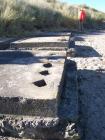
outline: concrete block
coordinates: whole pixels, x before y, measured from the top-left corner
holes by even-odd
[[[77,135],[74,126],[73,129],[67,130],[66,134],[64,134],[66,130],[65,129],[69,122],[71,122],[70,127],[72,124],[72,122],[76,122],[78,118],[78,106],[77,83],[77,76],[76,65],[73,61],[67,60],[67,54],[64,50],[68,44],[67,42],[68,38],[62,37],[55,36],[57,37],[51,38],[46,37],[40,40],[36,38],[23,41],[23,46],[19,45],[22,43],[16,43],[17,51],[10,50],[4,51],[0,51],[0,135],[5,135],[5,136],[21,138],[44,139],[63,139],[64,137],[68,137],[70,132],[70,138],[76,139],[72,137]],[[19,50],[18,47],[23,49],[30,48],[31,45],[31,48],[35,47],[35,51],[29,50]],[[62,50],[64,51],[56,51],[58,50]],[[14,49],[14,44],[12,46]],[[64,43],[66,45],[64,48]],[[25,42],[26,46],[24,47]]]
[[[0,107],[0,113],[3,114],[26,115],[33,116],[48,117],[52,117],[56,118],[58,113],[58,108],[59,98],[61,94],[64,82],[63,83],[64,78],[63,73],[64,75],[65,56],[66,56],[65,52],[43,51],[38,51],[34,52],[28,51],[22,52],[24,51],[10,51],[2,52],[1,50],[0,55]],[[44,74],[44,70],[48,72],[48,75]],[[25,56],[26,53],[26,58]]]
[[[75,57],[77,53],[76,48],[71,48],[67,50],[67,57]]]
[[[68,47],[68,44],[69,36],[51,36],[47,37],[35,37],[27,38],[19,40],[16,41],[11,43],[11,49],[27,49],[25,48],[30,49],[36,49],[40,50],[43,49],[41,50],[46,49],[50,49],[48,50],[52,49],[55,50],[53,49],[57,50],[62,49],[62,50]]]
[[[73,36],[72,38],[70,35],[68,45],[69,48],[75,48],[75,37]]]
[[[75,37],[73,33],[69,38],[68,45],[67,56],[70,57],[75,57],[76,55],[75,41]]]

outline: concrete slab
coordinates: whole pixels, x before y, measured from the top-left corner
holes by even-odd
[[[19,40],[16,41],[11,43],[11,49],[20,49],[25,48],[32,49],[32,48],[37,49],[41,49],[45,48],[43,49],[47,48],[47,49],[52,47],[57,49],[58,48],[62,47],[60,48],[64,49],[62,48],[67,48],[68,46],[68,44],[69,36],[51,36],[47,37],[38,37],[26,38]]]
[[[76,72],[76,64],[70,60],[66,60],[65,62],[66,52],[64,51],[14,51],[8,50],[6,51],[0,51],[0,135],[10,137],[21,138],[44,139],[62,139],[66,138],[74,139],[78,137],[76,130],[75,122],[77,121],[78,117],[78,100],[76,80],[77,73]]]
[[[0,51],[0,135],[5,136],[20,138],[45,139],[62,139],[67,138],[74,139],[78,137],[76,130],[75,123],[78,118],[78,105],[77,82],[77,77],[76,64],[70,60],[67,59],[68,54],[64,51],[56,51],[59,50],[63,50],[69,46],[73,47],[67,41],[69,38],[66,39],[64,35],[59,37],[57,36],[52,38],[52,36],[48,37],[40,38],[42,37],[36,38],[31,38],[22,40],[13,46],[11,47],[18,49],[22,49],[15,51],[12,50]],[[25,50],[31,48],[35,47],[35,51],[29,50]],[[65,43],[67,45],[64,47]]]
[[[64,66],[66,53],[64,52],[44,51],[38,51],[34,52],[28,51],[0,51],[0,107],[1,105],[0,112],[2,114],[10,114],[38,116],[49,117],[57,117],[58,111],[59,96],[60,96],[62,91],[63,86],[64,74]],[[46,76],[46,72],[47,70],[47,74]]]

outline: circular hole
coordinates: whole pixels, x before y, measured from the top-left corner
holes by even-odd
[[[49,75],[49,74],[48,70],[43,71],[39,72],[40,74],[45,76]]]
[[[47,63],[42,65],[47,68],[53,67],[52,66],[52,64],[51,63]]]
[[[44,79],[40,80],[33,82],[34,85],[38,87],[43,87],[47,85]]]
[[[49,55],[52,56],[56,54],[52,53]]]

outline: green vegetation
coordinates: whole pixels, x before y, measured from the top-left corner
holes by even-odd
[[[48,30],[52,31],[59,30],[71,29],[75,30],[78,29],[78,9],[82,6],[72,6],[68,5],[65,3],[60,3],[59,1],[55,0],[0,0],[0,34],[1,36],[6,35],[6,36],[23,35],[30,34],[39,30]],[[85,5],[81,5],[84,6],[87,12],[87,20],[85,26],[87,28],[98,28],[102,22],[105,18],[105,14],[96,10],[96,9],[89,8],[89,7]]]

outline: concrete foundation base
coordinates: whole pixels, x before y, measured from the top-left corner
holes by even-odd
[[[32,50],[30,49],[44,50],[49,49],[50,51],[53,47],[53,51],[54,49],[57,50],[61,50],[61,49],[63,50],[68,47],[68,44],[69,36],[51,36],[47,37],[40,37],[26,38],[12,42],[11,41],[10,49],[27,49]]]
[[[24,139],[47,139],[53,140],[58,139],[62,140],[65,138],[72,140],[79,140],[79,136],[77,132],[76,124],[78,117],[78,105],[77,82],[77,73],[76,64],[72,61],[67,59],[67,52],[65,51],[54,51],[54,47],[48,45],[52,42],[54,46],[63,44],[63,50],[65,49],[64,45],[67,40],[63,38],[57,38],[53,40],[47,39],[49,38],[43,39],[49,41],[45,43],[46,48],[51,47],[53,51],[49,50],[27,50],[22,50],[14,51],[12,50],[0,51],[0,135],[2,136],[13,137],[19,139],[23,138]],[[38,48],[44,49],[40,41]],[[18,47],[21,47],[20,42],[15,42],[18,43]],[[35,44],[37,47],[37,38]],[[23,43],[25,43],[29,45],[27,41]],[[54,44],[55,41],[58,44]],[[60,50],[61,50],[62,46],[60,46]]]
[[[14,51],[7,51],[7,57],[5,53],[4,56],[2,51],[0,57],[1,58],[0,73],[0,107],[1,105],[0,112],[2,114],[27,115],[34,116],[53,117],[57,117],[59,99],[62,91],[63,91],[64,76],[65,52],[60,52],[62,53],[50,51],[46,52],[47,51],[36,52],[32,52]],[[29,52],[29,57],[25,57],[25,53],[28,55]],[[47,75],[43,73],[47,71]],[[21,55],[21,53],[24,54],[24,55]]]

